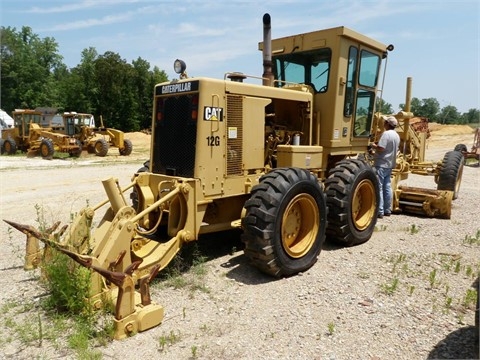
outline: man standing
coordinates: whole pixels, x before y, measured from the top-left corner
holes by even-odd
[[[391,213],[392,201],[391,174],[396,165],[396,156],[400,142],[400,138],[395,129],[397,127],[398,123],[394,116],[382,116],[385,130],[382,134],[377,144],[373,143],[372,146],[375,150],[374,160],[374,164],[379,182],[379,187],[380,193],[378,218],[383,218],[383,216],[390,216]]]

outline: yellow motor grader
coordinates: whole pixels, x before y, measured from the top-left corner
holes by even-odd
[[[163,308],[150,300],[148,282],[173,259],[184,244],[197,240],[202,235],[237,228],[243,229],[244,253],[254,266],[275,277],[289,276],[309,269],[316,262],[326,238],[344,246],[358,245],[370,240],[377,220],[379,189],[377,177],[369,163],[358,156],[367,152],[373,125],[379,78],[383,61],[393,48],[344,27],[338,27],[271,40],[270,15],[263,16],[264,37],[258,48],[262,50],[264,74],[260,77],[233,72],[220,79],[187,76],[185,62],[176,59],[174,68],[180,79],[155,85],[150,160],[133,177],[130,184],[122,188],[117,178],[109,178],[102,182],[108,198],[97,205],[84,207],[69,226],[57,231],[58,223],[50,231],[42,233],[28,225],[7,222],[27,235],[26,269],[40,265],[45,252],[39,245],[39,240],[45,243],[45,249],[56,248],[92,270],[91,302],[99,306],[106,294],[116,300],[116,337],[121,338],[157,325],[163,320]],[[412,171],[417,163],[417,147],[423,143],[416,138],[403,142],[413,147],[405,150],[405,160],[410,161],[408,169],[398,168],[399,172]],[[96,229],[92,230],[94,216],[105,205],[106,210]],[[430,196],[420,189],[417,194],[425,199]],[[411,135],[406,121],[404,139]],[[127,203],[127,192],[131,192],[132,206]],[[404,119],[411,117],[407,109]]]
[[[26,152],[28,156],[33,156],[40,155],[45,159],[52,159],[55,151],[68,153],[72,156],[78,157],[81,152],[81,144],[73,137],[63,134],[58,134],[50,127],[47,128],[41,127],[42,113],[36,110],[24,109],[13,111],[14,127],[2,130],[1,149],[1,154],[13,155],[19,150]]]
[[[411,213],[425,216],[450,219],[451,213],[451,202],[458,197],[463,172],[464,156],[460,150],[448,151],[440,162],[425,161],[426,140],[428,135],[428,118],[419,123],[410,123],[414,119],[410,109],[412,79],[408,77],[405,110],[394,115],[400,125],[396,129],[401,139],[399,152],[397,158],[396,168],[392,172],[392,186],[393,192],[392,211],[398,213]],[[437,185],[437,190],[432,190],[402,186],[401,181],[407,179],[409,174],[424,175],[432,175]],[[374,142],[378,140],[383,130],[382,114],[376,113],[374,117],[372,136]]]
[[[79,113],[75,112],[66,112],[62,114],[63,124],[54,126],[53,131],[74,137],[80,141],[82,148],[90,153],[94,153],[98,156],[103,157],[107,155],[110,146],[118,148],[120,155],[126,156],[130,155],[133,149],[132,142],[124,137],[124,132],[113,128],[105,128],[101,117],[101,127],[96,127],[94,123],[92,114]]]

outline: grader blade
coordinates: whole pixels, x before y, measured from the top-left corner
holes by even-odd
[[[439,218],[450,219],[451,215],[451,206],[453,198],[453,191],[441,190],[435,190],[412,187],[399,186],[397,193],[398,203],[395,211],[410,213],[431,217]]]

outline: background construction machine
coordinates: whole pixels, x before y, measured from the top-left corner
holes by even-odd
[[[94,153],[98,156],[103,157],[107,155],[110,146],[118,148],[120,155],[126,156],[130,155],[133,149],[132,142],[124,137],[124,133],[119,130],[104,127],[102,117],[100,127],[92,126],[93,120],[93,115],[89,114],[73,112],[66,112],[62,114],[63,124],[52,126],[53,131],[75,137],[82,144],[83,150],[86,150],[90,153]]]
[[[480,160],[480,128],[477,127],[474,133],[473,145],[472,146],[470,150],[468,150],[467,146],[464,144],[459,144],[455,145],[454,150],[462,153],[464,157],[464,163],[466,163],[468,159],[472,158],[477,160],[477,165],[479,164]]]
[[[376,175],[369,163],[358,156],[368,151],[382,61],[393,48],[344,27],[340,27],[271,40],[270,15],[263,16],[264,40],[258,46],[263,52],[264,75],[260,78],[239,73],[227,73],[224,79],[188,78],[184,61],[176,60],[174,66],[181,79],[159,84],[155,87],[150,160],[145,168],[134,176],[130,185],[124,188],[113,178],[102,181],[109,200],[82,209],[68,229],[63,228],[60,233],[41,233],[27,225],[8,223],[27,234],[26,268],[40,264],[43,256],[37,241],[43,241],[47,248],[53,246],[95,271],[92,275],[91,301],[98,304],[107,293],[117,300],[115,316],[117,339],[157,325],[162,321],[163,307],[150,302],[148,282],[172,260],[184,244],[198,239],[200,235],[236,228],[242,228],[246,257],[262,271],[276,277],[289,276],[308,269],[315,263],[326,238],[345,246],[362,244],[371,238],[377,219],[379,189]],[[407,120],[404,126],[404,145],[413,144],[407,155],[416,160],[416,150],[426,143],[411,136]],[[91,231],[95,214],[105,203],[109,205],[95,232]],[[127,205],[124,194],[133,188],[134,207]],[[406,120],[412,117],[408,110],[397,117]],[[417,195],[424,200],[428,195],[418,189]],[[398,171],[406,176],[415,163],[411,167]],[[140,295],[136,299],[134,284],[138,284]],[[260,80],[262,84],[246,83]],[[108,287],[102,277],[109,279]]]
[[[2,131],[1,154],[13,155],[19,150],[27,152],[28,156],[33,156],[40,155],[45,159],[52,159],[55,151],[68,153],[72,156],[78,157],[81,152],[81,146],[75,138],[64,134],[59,134],[53,131],[51,127],[45,128],[41,127],[42,113],[35,110],[24,109],[13,111],[14,126]]]

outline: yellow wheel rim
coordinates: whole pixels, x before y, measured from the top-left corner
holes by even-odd
[[[42,157],[45,157],[49,155],[49,150],[48,145],[43,143],[42,145],[41,143],[41,153]]]
[[[101,141],[97,141],[95,144],[95,149],[97,153],[98,151],[98,153],[102,151],[103,149],[103,143]]]
[[[300,258],[306,255],[315,243],[319,230],[320,214],[316,202],[312,196],[306,193],[295,196],[289,203],[283,215],[281,229],[282,245],[287,254],[293,258]]]
[[[352,204],[352,219],[355,226],[358,230],[363,230],[367,228],[371,223],[377,214],[375,213],[376,205],[376,201],[375,190],[373,185],[371,181],[367,180],[362,180],[356,188],[353,195]]]

